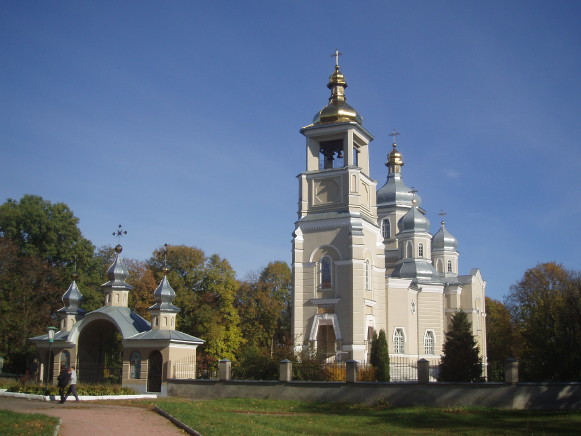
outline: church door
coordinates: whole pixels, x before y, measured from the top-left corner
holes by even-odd
[[[163,359],[161,353],[158,351],[153,351],[150,355],[148,361],[148,381],[147,392],[161,392],[162,375]]]

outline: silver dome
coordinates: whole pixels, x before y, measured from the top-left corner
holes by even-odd
[[[430,223],[427,217],[423,213],[419,211],[417,205],[414,205],[400,220],[398,223],[398,228],[400,232],[429,232]]]
[[[409,187],[404,183],[400,173],[388,174],[387,183],[377,191],[377,206],[385,206],[402,205],[411,207],[414,199],[414,195]],[[417,206],[421,206],[421,198],[416,192],[415,198]]]
[[[447,231],[443,221],[439,230],[432,238],[432,250],[457,251],[458,243],[456,238],[452,234]]]

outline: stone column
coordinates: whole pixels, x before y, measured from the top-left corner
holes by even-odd
[[[356,383],[357,381],[357,370],[358,362],[355,360],[349,360],[347,361],[346,362],[346,382],[349,383]]]
[[[519,379],[518,368],[518,361],[512,358],[510,358],[505,361],[504,370],[505,368],[505,383],[510,384],[514,384],[518,383]]]
[[[280,360],[279,373],[279,381],[284,382],[288,382],[292,381],[292,363],[289,359],[285,359],[281,361]]]
[[[423,358],[417,361],[418,383],[425,384],[429,383],[429,361]]]
[[[222,381],[226,381],[231,379],[231,361],[228,359],[223,359],[219,361],[219,380]]]

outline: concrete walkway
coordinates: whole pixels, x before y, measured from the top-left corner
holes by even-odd
[[[131,435],[142,436],[177,435],[187,434],[179,429],[165,418],[155,412],[144,408],[136,407],[96,404],[89,402],[76,403],[70,400],[65,403],[39,401],[6,397],[0,397],[0,409],[5,409],[23,413],[38,413],[61,418],[62,422],[58,435],[65,436],[92,435],[90,436]]]

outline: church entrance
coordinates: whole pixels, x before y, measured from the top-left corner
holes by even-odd
[[[148,371],[147,392],[161,392],[162,376],[163,359],[161,353],[158,351],[153,351],[150,355],[148,361]]]
[[[117,384],[121,383],[123,360],[122,362],[123,351],[122,337],[114,324],[105,320],[95,320],[83,328],[79,336],[78,347],[78,361],[77,361],[79,380],[85,383],[112,383]]]
[[[327,361],[331,361],[335,357],[336,351],[336,340],[333,325],[319,325],[317,333],[317,351],[326,358]]]

